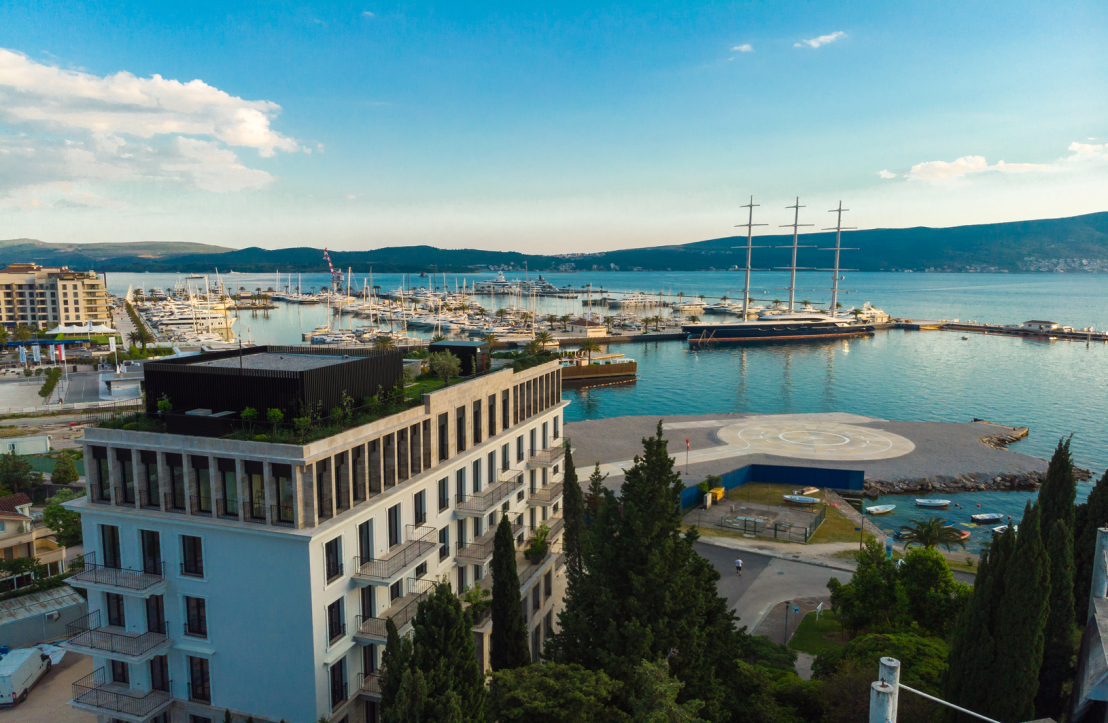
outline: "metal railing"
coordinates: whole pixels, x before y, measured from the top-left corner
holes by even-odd
[[[327,576],[326,581],[329,583],[343,576],[344,572],[344,564],[340,561],[333,562],[333,564],[328,560],[326,574]]]
[[[357,616],[356,621],[359,633],[379,638],[387,638],[387,622],[390,618],[399,631],[413,619],[418,611],[418,604],[427,597],[434,585],[434,581],[422,579],[408,578],[406,585],[410,599],[395,610],[391,608],[385,611],[381,617],[369,617]]]
[[[105,486],[96,481],[89,484],[90,501],[94,503],[105,504],[111,504],[111,499],[104,494],[106,490]]]
[[[346,681],[344,681],[337,687],[332,684],[331,689],[332,704],[331,707],[334,710],[348,699],[348,685]]]
[[[183,490],[173,491],[166,491],[164,498],[166,511],[182,513],[186,512],[185,496]]]
[[[565,453],[565,447],[560,444],[544,449],[536,450],[531,454],[529,462],[545,466],[551,465],[564,457]]]
[[[296,523],[294,516],[294,510],[292,505],[271,505],[272,514],[271,519],[273,525],[294,527]]]
[[[118,685],[109,682],[104,668],[100,668],[72,684],[73,702],[102,710],[125,714],[137,717],[146,717],[161,706],[172,700],[172,681],[168,682],[169,691],[152,690],[148,692],[136,691],[127,692],[121,687],[107,687]]]
[[[204,577],[204,573],[202,565],[198,565],[194,562],[189,563],[181,562],[180,565],[180,574],[183,576],[196,577],[200,578]]]
[[[266,511],[264,502],[255,502],[248,502],[244,505],[245,519],[249,522],[260,523],[264,524],[266,521]]]
[[[347,631],[346,623],[340,623],[332,629],[329,629],[329,645],[334,643],[346,635]]]
[[[129,488],[130,494],[127,494],[128,488],[118,485],[114,487],[114,496],[116,504],[121,505],[135,505],[135,496],[133,487]]]
[[[360,685],[360,690],[367,693],[381,695],[380,680],[380,675],[378,671],[374,671],[367,674],[361,672],[362,681]]]
[[[147,490],[139,490],[139,504],[141,508],[152,509],[160,509],[160,504],[158,500],[158,494],[151,495]],[[151,500],[153,496],[153,502]]]
[[[362,560],[356,556],[354,575],[379,580],[388,580],[414,563],[423,556],[438,547],[437,528],[406,525],[406,541],[391,549],[384,557],[374,560]]]
[[[70,579],[71,584],[89,583],[140,591],[162,582],[163,578],[164,563],[159,561],[154,565],[155,571],[137,570],[119,567],[112,567],[95,563],[96,555],[95,551],[84,555],[84,570],[73,575]]]
[[[208,633],[206,619],[202,619],[197,616],[187,618],[183,625],[183,633],[185,636],[199,638],[208,638]]]
[[[206,514],[210,515],[212,512],[212,498],[209,496],[195,494],[191,496],[191,504],[190,508],[191,514],[197,515],[200,514]]]
[[[484,491],[470,495],[456,495],[456,506],[458,510],[483,513],[489,510],[517,489],[523,485],[521,470],[499,470],[498,475],[498,483]]]
[[[188,691],[188,700],[198,702],[207,703],[211,704],[211,697],[210,682],[205,682],[195,688],[191,682],[187,685]]]
[[[224,517],[239,518],[239,503],[237,499],[216,499],[217,516]]]
[[[67,638],[66,645],[85,648],[118,655],[139,656],[169,641],[167,634],[155,632],[148,632],[135,636],[104,630],[100,622],[100,611],[95,611],[66,625]]]
[[[536,488],[530,495],[530,500],[540,502],[550,502],[563,494],[563,483],[559,482]]]
[[[492,555],[495,545],[495,536],[498,528],[494,526],[489,531],[467,543],[456,552],[456,558],[464,559],[477,562],[482,562]],[[523,524],[517,521],[512,526],[513,547],[515,543],[514,537],[523,529]]]
[[[550,530],[548,537],[548,540],[552,538],[563,530],[565,525],[565,520],[563,516],[560,515],[551,517],[542,522],[547,525]]]

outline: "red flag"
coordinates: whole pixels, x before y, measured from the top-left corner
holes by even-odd
[[[687,437],[686,442],[687,449],[689,449],[690,445],[689,443],[689,439]]]

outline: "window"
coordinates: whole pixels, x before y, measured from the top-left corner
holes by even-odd
[[[377,672],[377,667],[376,644],[370,644],[362,646],[362,660],[363,674],[366,676]]]
[[[466,493],[466,470],[463,466],[456,471],[456,500],[460,502],[464,501]]]
[[[560,435],[560,416],[555,416],[553,419],[553,438],[558,439]]]
[[[326,614],[329,644],[333,644],[337,640],[345,635],[346,629],[343,612],[343,600],[340,598],[329,605],[326,609]]]
[[[103,560],[104,566],[108,568],[118,568],[122,567],[119,536],[119,527],[107,525],[101,525],[101,537]]]
[[[537,612],[541,607],[541,590],[540,586],[536,584],[532,589],[532,613]]]
[[[152,595],[145,600],[147,623],[147,631],[164,635],[167,634],[163,595]]]
[[[496,481],[496,453],[494,449],[487,454],[487,484],[491,487]]]
[[[151,689],[166,692],[170,692],[170,681],[168,667],[168,659],[166,655],[156,656],[150,660],[150,667]]]
[[[473,404],[473,442],[475,445],[480,443],[482,439],[482,405],[480,401],[475,401]]]
[[[516,444],[516,461],[520,462],[524,460],[524,437],[521,435],[517,437]]]
[[[415,571],[415,578],[421,578],[426,576],[428,569],[428,565],[426,561],[416,566]]]
[[[189,676],[188,691],[190,700],[207,703],[211,702],[210,680],[209,673],[209,660],[188,655]]]
[[[425,499],[426,495],[425,491],[421,490],[414,495],[414,509],[415,525],[421,525],[425,523],[427,516]]]
[[[389,549],[401,543],[401,506],[398,504],[388,509],[387,514],[388,538]]]
[[[145,530],[140,530],[140,535],[142,554],[142,565],[144,573],[158,575],[162,575],[162,564],[160,546],[160,535],[157,531]]]
[[[468,588],[467,579],[467,566],[462,565],[457,568],[457,592],[460,593]]]
[[[543,421],[542,428],[542,435],[541,439],[542,443],[542,449],[546,449],[549,445],[548,440],[548,423]]]
[[[449,506],[449,477],[438,480],[438,507],[439,511],[446,510]]]
[[[460,550],[466,548],[467,532],[467,521],[465,517],[457,520],[456,524],[457,532],[457,549]]]
[[[507,471],[510,467],[510,443],[504,443],[501,448],[501,458],[502,468]]]
[[[117,660],[111,660],[111,673],[113,682],[129,685],[129,665],[125,662]]]
[[[510,410],[509,391],[506,389],[502,391],[501,407],[502,411],[502,427],[505,431],[510,427]]]
[[[544,618],[544,632],[547,639],[553,635],[553,609],[546,614]]]
[[[438,429],[439,435],[439,442],[438,444],[439,452],[438,456],[440,461],[448,460],[449,456],[448,425],[448,416],[446,412],[439,415]]]
[[[481,458],[477,458],[472,462],[473,478],[473,490],[474,494],[480,492],[482,480],[482,462]]]
[[[544,598],[547,599],[552,595],[552,571],[548,570],[544,576]]]
[[[530,455],[534,456],[536,453],[537,429],[532,428],[529,433],[529,445]]]
[[[107,621],[109,626],[125,628],[126,627],[124,599],[122,595],[114,593],[105,593],[105,600],[107,611]]]
[[[489,396],[487,404],[488,408],[488,423],[489,427],[488,432],[490,438],[496,435],[496,417],[497,413],[496,402],[496,395],[494,394]]]
[[[346,662],[344,657],[332,665],[330,669],[331,705],[332,711],[347,699]]]
[[[390,586],[390,602],[398,599],[403,596],[402,580],[399,580]]]
[[[186,635],[196,637],[207,637],[206,602],[203,598],[199,598],[186,596],[185,601],[186,617],[184,631]]]
[[[456,414],[456,448],[458,453],[463,452],[466,448],[466,407],[457,407]]]
[[[372,585],[360,588],[361,608],[363,620],[375,617],[375,612],[376,608],[375,604],[376,590]]]
[[[325,543],[325,558],[326,580],[328,584],[343,575],[343,570],[341,546],[341,538],[336,538]]]
[[[369,520],[358,525],[358,553],[359,563],[363,564],[373,559],[373,521]]]
[[[204,563],[203,556],[202,541],[200,537],[192,536],[182,536],[182,553],[181,574],[196,577],[204,577]]]
[[[440,546],[439,555],[440,560],[444,559],[449,556],[449,527],[440,528],[438,536]]]

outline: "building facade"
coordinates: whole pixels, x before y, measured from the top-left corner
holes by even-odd
[[[218,723],[226,710],[259,721],[377,721],[380,695],[377,676],[389,617],[404,635],[434,580],[447,579],[458,594],[477,583],[491,591],[492,535],[501,516],[507,515],[515,528],[521,596],[534,657],[555,628],[563,586],[560,551],[563,456],[561,378],[556,362],[517,372],[507,368],[424,394],[420,406],[302,445],[89,427],[83,440],[89,495],[66,505],[81,512],[87,553],[85,569],[68,582],[88,590],[89,618],[72,627],[66,647],[94,656],[94,673],[74,685],[72,706],[96,713],[101,721]],[[550,554],[532,564],[521,553],[531,536],[545,527],[553,543]],[[483,615],[473,627],[479,662],[486,667],[490,621]]]
[[[0,292],[3,302],[0,321],[6,328],[14,328],[21,324],[36,328],[52,328],[60,324],[88,323],[112,325],[105,282],[92,271],[84,272],[73,271],[65,267],[43,267],[33,263],[16,263],[0,271]]]
[[[65,547],[58,544],[55,531],[46,527],[40,517],[33,517],[31,513],[32,499],[23,493],[0,497],[0,558],[7,560],[26,558],[35,558],[45,567],[47,575],[57,575],[64,571]],[[15,578],[10,576],[0,577],[0,592],[8,592],[30,584],[32,580],[32,574],[28,573]]]

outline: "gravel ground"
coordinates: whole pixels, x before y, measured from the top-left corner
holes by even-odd
[[[1002,431],[1001,427],[976,423],[913,422],[880,420],[848,414],[804,414],[795,416],[798,420],[843,422],[892,432],[913,441],[915,449],[904,456],[889,459],[844,462],[817,460],[795,460],[777,455],[753,454],[689,465],[688,480],[697,481],[709,474],[722,474],[749,464],[787,464],[795,462],[807,466],[842,469],[863,469],[867,480],[913,479],[973,473],[993,475],[1029,471],[1045,471],[1047,462],[1038,458],[989,447],[979,439]],[[575,463],[580,478],[586,478],[595,462],[608,463],[631,459],[642,450],[642,438],[654,434],[660,416],[636,416],[574,422],[566,425],[566,435],[571,438]],[[685,468],[681,456],[688,438],[693,450],[722,445],[715,433],[718,428],[744,420],[756,421],[760,415],[734,414],[661,417],[667,425],[719,419],[719,426],[664,429],[663,434],[683,473]],[[617,489],[623,477],[612,474],[605,483],[610,489]]]

